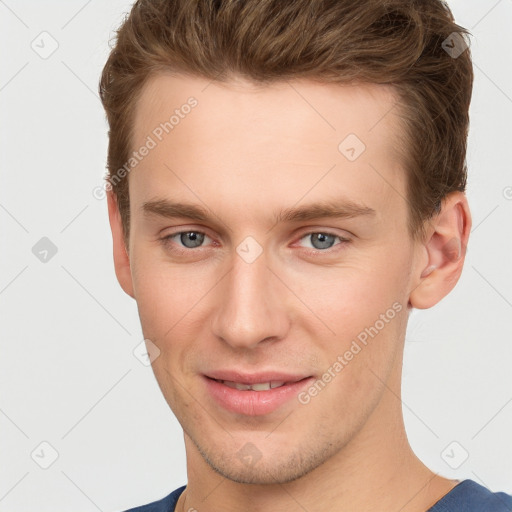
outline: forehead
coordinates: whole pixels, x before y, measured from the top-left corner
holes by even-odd
[[[356,132],[361,139],[374,143],[377,138],[388,145],[395,140],[398,124],[396,104],[398,99],[394,89],[388,85],[361,83],[349,85],[345,84],[325,83],[303,79],[280,81],[267,84],[251,82],[235,75],[227,82],[218,82],[199,77],[178,74],[162,73],[150,77],[143,88],[135,108],[134,123],[134,133],[136,139],[152,131],[155,127],[155,121],[164,122],[176,111],[184,106],[189,98],[195,98],[200,108],[194,109],[194,115],[187,124],[192,125],[198,136],[211,135],[211,123],[204,123],[203,117],[213,115],[218,128],[249,126],[270,129],[272,125],[284,135],[293,135],[294,129],[304,128],[305,121],[310,126],[309,137],[318,129],[321,136],[337,139],[345,133]],[[389,133],[391,125],[395,129]]]
[[[250,194],[255,197],[264,195],[267,201],[278,203],[284,196],[284,187],[295,187],[295,195],[313,188],[309,198],[314,199],[314,192],[323,193],[336,187],[361,202],[372,196],[382,207],[406,193],[400,152],[402,131],[397,113],[397,96],[390,86],[367,84],[342,85],[321,83],[309,80],[282,81],[269,84],[254,84],[238,77],[224,83],[182,75],[161,74],[153,77],[146,83],[135,109],[132,144],[136,148],[142,146],[150,137],[156,145],[130,175],[130,183],[137,182],[146,197],[136,194],[142,201],[159,193],[164,182],[172,190],[176,190],[176,175],[187,176],[187,183],[206,196],[211,193],[211,187],[217,185],[215,192],[220,200],[229,198],[229,192]],[[175,171],[174,176],[168,171],[169,166]]]

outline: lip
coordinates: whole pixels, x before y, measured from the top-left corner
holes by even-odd
[[[313,376],[305,377],[293,376],[270,372],[253,375],[240,375],[236,376],[230,371],[221,375],[229,375],[230,379],[203,375],[208,394],[224,409],[233,413],[249,416],[259,416],[272,413],[295,397],[306,387],[316,380]],[[263,391],[241,390],[230,388],[214,378],[248,384],[260,382],[279,381],[288,382],[282,386]]]
[[[205,376],[213,379],[229,381],[247,384],[251,384],[274,381],[280,381],[288,383],[297,382],[311,375],[289,374],[270,370],[257,373],[244,373],[232,370],[219,370],[210,372]]]

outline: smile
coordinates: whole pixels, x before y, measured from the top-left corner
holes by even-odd
[[[214,402],[228,412],[249,416],[261,416],[269,414],[283,407],[314,381],[314,377],[307,377],[297,381],[286,382],[282,381],[271,381],[249,383],[215,379],[203,375],[207,394],[212,398]],[[295,399],[292,403],[298,403]]]

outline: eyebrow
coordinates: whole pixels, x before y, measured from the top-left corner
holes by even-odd
[[[303,206],[283,209],[276,214],[274,218],[274,223],[287,222],[297,222],[313,220],[323,218],[353,218],[363,216],[376,216],[376,210],[365,205],[357,203],[351,200],[343,199],[336,201],[330,200],[307,204]],[[205,221],[212,220],[212,216],[209,212],[207,208],[197,205],[179,202],[170,201],[166,199],[157,199],[143,203],[142,208],[143,213],[148,216],[154,215],[165,218],[186,218],[197,221]]]

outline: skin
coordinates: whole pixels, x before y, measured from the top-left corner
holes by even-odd
[[[330,85],[304,80],[257,86],[236,77],[222,84],[188,76],[159,75],[146,84],[135,111],[133,145],[137,149],[160,123],[193,96],[199,102],[129,174],[131,229],[126,247],[115,196],[108,194],[116,273],[123,290],[137,301],[143,333],[161,352],[151,365],[163,394],[183,428],[186,449],[188,485],[175,510],[222,511],[315,511],[326,510],[425,511],[458,483],[433,473],[416,457],[407,440],[401,408],[401,372],[407,319],[411,308],[431,308],[453,289],[462,271],[472,217],[464,193],[456,192],[446,197],[440,213],[429,222],[425,241],[413,241],[408,232],[405,175],[396,147],[401,124],[392,107],[397,100],[392,89],[382,85]],[[396,302],[401,309],[307,405],[293,399],[271,414],[251,418],[223,410],[208,396],[201,374],[219,368],[239,368],[246,371],[277,369],[320,378],[365,328],[374,324]],[[273,216],[282,209],[345,198],[375,209],[375,215],[276,223]],[[203,221],[144,214],[141,205],[160,198],[206,207],[211,217]],[[337,149],[348,133],[355,133],[367,148],[352,162]],[[235,249],[248,236],[255,238],[263,252],[253,263],[247,263]],[[199,248],[186,248],[178,235],[164,243],[163,236],[194,230],[208,235]],[[245,463],[237,453],[250,442],[260,457],[255,464]],[[328,245],[315,250],[310,233],[333,233]],[[461,244],[460,255],[446,249]]]

